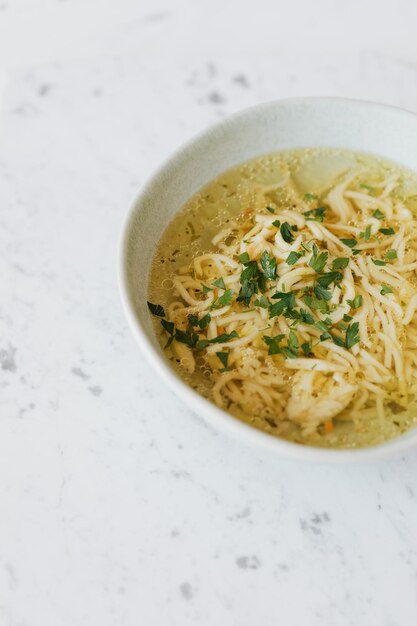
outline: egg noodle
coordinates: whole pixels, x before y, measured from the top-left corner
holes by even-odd
[[[210,251],[197,255],[174,272],[170,279],[170,300],[162,305],[148,302],[150,310],[161,323],[162,338],[168,355],[178,362],[189,379],[197,372],[206,377],[210,398],[220,407],[240,416],[249,416],[254,424],[280,436],[298,431],[298,441],[331,436],[337,423],[348,422],[357,434],[367,429],[367,420],[399,419],[417,390],[417,300],[416,283],[417,257],[417,224],[404,198],[397,191],[400,173],[388,171],[386,177],[368,184],[365,167],[355,166],[335,178],[323,194],[300,193],[289,171],[276,184],[256,184],[257,203],[249,204],[214,235]],[[285,203],[271,201],[271,191],[286,198]]]

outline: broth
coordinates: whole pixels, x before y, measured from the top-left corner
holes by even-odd
[[[151,267],[149,297],[156,332],[168,359],[182,378],[200,394],[243,421],[274,436],[309,445],[346,448],[373,445],[401,434],[416,424],[417,358],[417,297],[416,293],[417,249],[417,178],[414,173],[376,157],[344,150],[320,148],[277,152],[245,162],[220,175],[194,195],[169,224],[159,243]]]

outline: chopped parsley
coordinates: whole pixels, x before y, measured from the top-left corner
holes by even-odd
[[[343,273],[336,271],[326,273],[322,274],[317,280],[321,287],[328,288],[333,281],[340,289],[340,282],[343,278]]]
[[[318,208],[310,210],[303,212],[303,214],[306,218],[307,221],[310,221],[323,222],[325,217],[326,207],[318,207]]]
[[[285,222],[281,224],[280,228],[280,232],[283,239],[286,243],[291,243],[294,241],[294,237],[292,233],[294,229],[288,222]]]
[[[376,209],[373,213],[373,217],[374,217],[380,220],[384,219],[385,217],[384,213],[383,213],[378,209]]]
[[[292,250],[286,259],[286,261],[287,265],[291,266],[294,265],[303,254],[302,253],[298,253]]]
[[[385,255],[385,258],[389,260],[393,260],[397,259],[397,252],[395,249],[391,249],[387,251]]]
[[[288,340],[288,348],[294,356],[298,356],[299,341],[297,335],[292,329],[289,333]]]
[[[280,228],[281,223],[280,220],[275,220],[272,222],[272,226],[273,224],[276,228]]]
[[[193,326],[197,326],[199,321],[197,316],[192,314],[190,315],[188,315],[188,320],[190,325]]]
[[[213,309],[218,309],[224,306],[227,306],[231,304],[233,298],[234,292],[233,290],[229,289],[228,289],[212,304],[210,308]]]
[[[391,228],[381,228],[380,227],[379,232],[385,235],[391,235],[395,234],[395,230],[394,229],[390,227]]]
[[[357,309],[361,307],[363,303],[363,298],[362,294],[357,294],[354,299],[351,300],[347,299],[347,303],[349,304],[352,309]]]
[[[372,261],[375,265],[380,266],[385,266],[387,263],[388,262],[377,259],[372,259]]]
[[[274,337],[264,336],[263,337],[263,341],[265,342],[269,349],[268,350],[268,354],[271,355],[278,354],[281,352],[281,348],[279,344],[285,336],[286,335],[280,334]]]
[[[345,336],[345,346],[348,350],[360,341],[359,332],[359,322],[354,322],[348,326]]]
[[[311,193],[306,193],[303,198],[306,201],[310,202],[318,199],[316,195]]]
[[[247,264],[250,262],[250,258],[248,253],[247,252],[243,252],[245,253],[240,254],[239,259],[242,264]]]
[[[322,299],[319,299],[308,294],[304,295],[304,300],[307,305],[310,308],[314,310],[318,310],[322,312],[328,312],[329,310],[329,305],[328,305],[326,300]]]
[[[160,321],[163,328],[171,335],[175,334],[174,333],[174,323],[172,322],[170,322],[164,319],[161,319]]]
[[[316,297],[320,300],[324,300],[326,301],[330,300],[332,296],[332,292],[324,288],[319,284],[317,284],[314,288],[314,293]]]
[[[228,366],[228,361],[229,353],[225,352],[216,352],[216,356],[218,357],[221,362],[223,366],[223,368],[227,368]]]
[[[147,305],[152,315],[159,317],[165,317],[165,313],[164,309],[161,305],[157,304],[154,304],[148,301],[147,300]]]
[[[312,355],[312,342],[310,339],[310,341],[302,343],[301,346],[301,348],[305,356],[307,357],[311,355]]]
[[[324,319],[326,320],[320,320],[314,324],[315,328],[325,333],[328,332],[329,328],[331,328],[332,324],[332,321],[328,318]]]
[[[254,301],[254,305],[263,308],[268,308],[270,304],[266,297],[262,295],[260,297]]]
[[[371,233],[371,225],[367,225],[364,231],[362,232],[360,232],[360,236],[365,242],[369,240]]]
[[[349,258],[345,257],[341,257],[335,259],[332,264],[332,270],[343,269],[344,269],[348,266],[349,262]]]
[[[208,313],[200,319],[198,323],[198,325],[202,330],[206,328],[210,322],[211,321],[211,317],[210,313]]]
[[[362,183],[358,186],[361,188],[362,188],[366,189],[369,193],[373,193],[374,189],[371,185],[363,183]]]
[[[240,278],[241,287],[237,299],[238,302],[243,302],[245,306],[249,306],[250,301],[253,295],[258,292],[259,289],[264,291],[265,285],[265,278],[263,274],[260,270],[256,261],[250,261],[244,264],[245,268],[242,272]]]
[[[264,275],[267,280],[274,280],[276,277],[277,260],[272,255],[271,257],[266,249],[262,255],[260,260]]]
[[[316,244],[313,244],[313,253],[311,259],[310,257],[309,266],[313,269],[318,273],[322,272],[326,264],[328,257],[328,251],[318,254],[318,249]]]
[[[202,288],[203,294],[207,294],[209,292],[213,290],[209,287],[203,284],[202,283]]]
[[[357,241],[356,239],[352,238],[341,238],[340,240],[343,244],[347,246],[347,247],[354,248],[358,242]]]
[[[221,343],[225,343],[234,338],[238,338],[239,337],[238,333],[234,330],[229,334],[225,333],[207,341],[210,343],[213,344]]]
[[[184,331],[176,328],[174,339],[177,341],[184,344],[193,349],[196,348],[199,341],[199,335],[188,331]]]
[[[267,205],[266,210],[273,214],[275,214],[275,209],[269,206],[268,207]]]
[[[269,310],[269,317],[272,318],[281,315],[285,310],[289,309],[293,309],[295,304],[295,296],[293,292],[276,292],[271,298],[279,300],[279,301],[270,305]]]
[[[334,344],[340,347],[346,348],[345,340],[340,337],[337,335],[331,335],[331,338]]]
[[[298,356],[299,342],[298,338],[295,332],[291,330],[288,336],[287,342],[287,346],[281,346],[280,343],[285,336],[282,334],[274,336],[276,337],[263,336],[263,340],[268,347],[268,355],[282,354],[285,358],[295,358]]]
[[[382,285],[382,288],[380,292],[381,295],[385,295],[389,293],[393,293],[393,289],[386,285]]]
[[[223,277],[220,277],[220,278],[213,282],[212,285],[221,289],[225,290],[226,288]]]
[[[314,319],[312,315],[305,310],[306,309],[301,308],[300,311],[299,316],[300,321],[310,325],[314,324]]]

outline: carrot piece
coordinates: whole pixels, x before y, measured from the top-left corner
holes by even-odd
[[[324,425],[325,425],[325,429],[326,433],[330,433],[333,432],[333,422],[331,420],[327,420],[329,421],[326,421]]]

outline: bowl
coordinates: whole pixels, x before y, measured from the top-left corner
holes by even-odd
[[[308,147],[340,147],[378,155],[417,171],[417,115],[396,108],[374,103],[334,98],[296,98],[265,103],[240,112],[211,127],[183,146],[162,164],[140,192],[128,213],[122,232],[118,262],[120,292],[124,310],[130,327],[142,353],[170,388],[195,411],[217,427],[226,427],[238,436],[245,436],[251,445],[268,447],[277,454],[296,459],[326,462],[351,462],[382,458],[403,452],[407,449],[417,445],[417,429],[411,430],[391,441],[370,447],[353,449],[325,449],[293,443],[262,432],[240,421],[201,396],[180,379],[171,367],[157,341],[147,306],[148,279],[151,261],[157,244],[165,228],[176,213],[193,194],[222,172],[246,160],[274,151]]]

